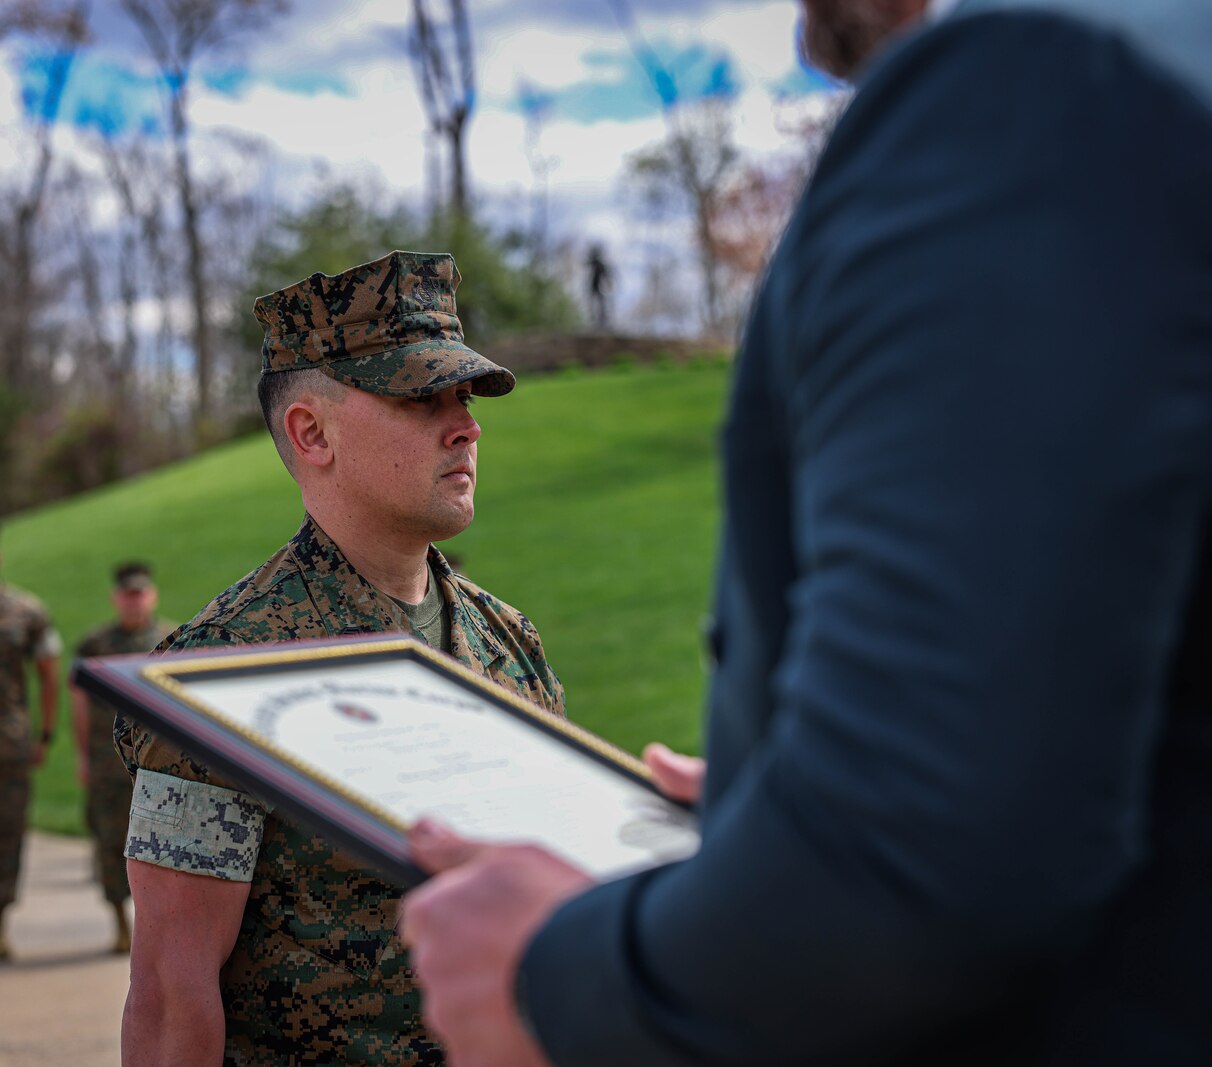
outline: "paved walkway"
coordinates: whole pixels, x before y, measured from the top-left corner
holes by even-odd
[[[14,960],[0,967],[0,1067],[115,1067],[119,1062],[120,1018],[128,984],[129,958],[108,952],[113,936],[111,913],[91,875],[91,844],[85,840],[35,833],[26,838],[21,887],[17,902],[7,912],[5,925]]]

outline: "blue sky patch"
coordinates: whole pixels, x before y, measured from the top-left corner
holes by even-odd
[[[59,120],[77,126],[97,129],[109,136],[135,131],[151,135],[164,133],[162,85],[158,77],[142,75],[86,53],[76,57],[72,63],[59,110]],[[56,61],[54,53],[28,55],[18,70],[22,107],[27,117],[36,120],[44,119],[47,95]]]
[[[202,77],[205,84],[213,91],[232,98],[240,98],[253,83],[269,84],[284,92],[296,95],[312,97],[326,93],[348,98],[355,97],[353,86],[342,75],[329,71],[299,70],[279,70],[251,71],[245,68],[228,68],[206,72]]]
[[[343,77],[335,73],[324,71],[296,71],[292,72],[274,72],[266,75],[265,79],[283,91],[300,95],[312,96],[327,93],[351,99],[355,97],[354,87]]]
[[[601,76],[558,89],[540,90],[531,85],[519,91],[513,106],[524,113],[531,113],[539,107],[547,114],[585,125],[601,121],[628,121],[650,117],[659,113],[666,104],[695,101],[710,98],[734,98],[740,87],[731,61],[726,53],[699,45],[680,49],[658,44],[651,54],[636,54],[627,49],[589,51],[582,57],[586,65]]]
[[[158,75],[139,73],[110,60],[86,53],[73,58],[59,110],[59,121],[82,128],[96,129],[108,136],[136,133],[154,137],[165,135],[164,84]],[[197,81],[212,91],[234,99],[240,97],[254,81],[265,81],[288,93],[307,96],[328,92],[351,99],[355,90],[339,73],[298,71],[277,71],[256,75],[243,67],[197,72]],[[28,119],[40,122],[47,117],[48,93],[60,57],[50,51],[26,55],[19,66],[19,87],[22,110]]]
[[[220,70],[208,71],[202,74],[202,80],[207,87],[218,94],[231,98],[239,98],[252,80],[248,70],[241,68],[229,68]]]

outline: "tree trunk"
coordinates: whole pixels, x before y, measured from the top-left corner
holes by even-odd
[[[182,88],[174,92],[172,98],[172,127],[180,207],[187,248],[187,263],[194,320],[195,372],[196,395],[195,410],[195,426],[204,431],[212,415],[213,357],[207,313],[208,297],[203,245],[199,231],[198,214],[194,194],[188,144],[188,132]]]
[[[467,189],[463,134],[466,115],[457,112],[451,119],[447,127],[452,173],[452,182],[451,201],[453,210],[457,218],[462,219],[468,217],[469,207]]]

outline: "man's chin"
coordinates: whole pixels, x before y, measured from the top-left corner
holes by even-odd
[[[474,517],[474,504],[468,501],[466,508],[451,509],[435,520],[429,540],[433,543],[448,540],[465,531],[470,525]]]

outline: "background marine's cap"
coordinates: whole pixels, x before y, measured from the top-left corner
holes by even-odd
[[[113,575],[115,588],[124,591],[140,591],[151,588],[153,584],[152,570],[150,565],[139,561],[134,561],[118,565],[115,569]]]
[[[266,331],[262,347],[262,374],[318,367],[337,381],[380,395],[415,396],[430,394],[462,382],[471,382],[474,394],[495,397],[510,392],[516,383],[513,374],[464,345],[454,294],[461,278],[451,255],[395,251],[381,259],[329,276],[320,273],[255,301],[254,313]]]

